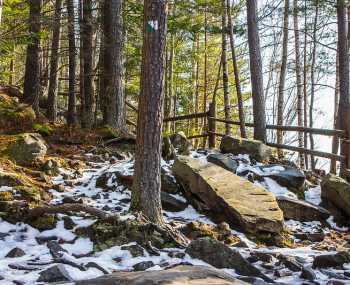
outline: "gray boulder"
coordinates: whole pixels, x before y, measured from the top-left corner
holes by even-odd
[[[340,210],[346,215],[350,218],[350,184],[345,180],[335,175],[329,174],[322,179],[321,186],[321,197],[326,203],[329,202]]]
[[[269,160],[269,159],[272,154],[272,149],[260,141],[241,138],[235,138],[230,136],[226,136],[222,138],[220,148],[223,153],[231,153],[236,155],[241,154],[248,154],[252,158],[258,161],[265,161]]]
[[[227,268],[234,269],[237,274],[241,275],[259,277],[266,281],[270,281],[270,278],[261,273],[261,271],[254,266],[249,263],[238,251],[232,249],[226,245],[220,242],[210,238],[202,238],[192,241],[186,250],[186,251],[192,258],[196,258],[204,261],[213,266],[217,268]]]
[[[233,277],[225,272],[212,268],[204,266],[185,266],[181,265],[170,269],[159,271],[133,272],[118,272],[100,277],[95,279],[78,281],[75,285],[114,285],[118,284],[129,285],[183,285],[197,285],[201,284],[210,285],[244,285],[248,284]]]
[[[62,264],[57,264],[59,265],[55,265],[39,273],[39,277],[37,281],[40,282],[49,282],[47,283],[60,282],[71,281],[73,280],[65,268]]]
[[[344,252],[339,252],[335,254],[328,254],[316,256],[313,262],[313,268],[319,268],[336,267],[340,267],[344,265],[342,264],[349,263],[350,263],[350,253],[348,252],[342,251]]]
[[[197,159],[183,156],[178,156],[173,166],[173,172],[178,181],[183,185],[186,196],[196,208],[210,214],[219,222],[226,222],[233,226],[238,226],[247,232],[254,233],[262,232],[279,233],[283,230],[283,213],[279,208],[274,195],[263,188],[259,187],[227,170],[211,163],[205,163]]]
[[[161,194],[161,201],[163,209],[167,211],[174,212],[178,212],[182,211],[186,209],[188,205],[187,203],[182,201],[167,193],[162,191]]]
[[[190,153],[191,147],[191,143],[188,141],[186,136],[184,132],[179,132],[170,136],[170,140],[174,148],[177,150],[178,154],[183,155],[187,155]]]
[[[232,172],[236,173],[236,171],[239,165],[238,162],[231,157],[227,154],[215,153],[216,154],[212,154],[208,155],[207,160],[212,163],[224,168],[225,169]]]
[[[323,221],[328,219],[330,215],[329,211],[319,206],[309,203],[305,201],[295,199],[284,196],[278,196],[276,198],[279,206],[283,213],[285,219],[291,219],[304,222],[315,221]]]

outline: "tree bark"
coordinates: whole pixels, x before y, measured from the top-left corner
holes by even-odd
[[[142,63],[141,92],[139,102],[139,110],[136,147],[134,180],[132,192],[132,210],[140,211],[152,222],[161,225],[164,223],[161,209],[160,188],[161,184],[160,180],[161,153],[164,93],[164,66],[166,39],[166,17],[167,6],[165,0],[144,0],[144,21],[143,32],[144,30]]]
[[[223,80],[224,102],[225,119],[230,121],[231,117],[231,106],[229,90],[228,74],[227,53],[227,23],[226,4],[226,0],[222,0],[222,72]],[[230,135],[232,134],[231,129],[231,125],[226,123],[225,126],[225,133],[226,135]]]
[[[41,21],[41,14],[42,0],[29,0],[29,29],[30,41],[27,47],[24,83],[24,102],[31,105],[37,114],[39,113],[39,106],[40,84],[40,43]]]
[[[85,101],[84,94],[85,96],[84,85],[84,53],[83,32],[83,0],[78,0],[79,20],[79,24],[80,32],[79,30],[80,36],[79,45],[79,83],[80,105],[80,109],[79,111],[81,126],[84,127],[85,105]]]
[[[277,125],[283,125],[284,109],[284,94],[286,74],[287,69],[288,51],[288,47],[289,25],[289,0],[285,0],[284,13],[283,35],[282,50],[281,67],[280,71],[279,88],[278,95],[277,118]],[[277,144],[283,144],[283,131],[279,130],[277,132]],[[283,158],[283,151],[279,148],[278,153],[279,158]]]
[[[231,53],[233,67],[235,84],[237,96],[238,110],[239,114],[240,126],[240,131],[241,137],[246,138],[247,138],[246,130],[245,125],[245,116],[244,112],[243,99],[241,87],[241,83],[239,74],[240,72],[238,66],[236,55],[234,37],[232,18],[231,11],[231,0],[227,0],[227,4],[228,26],[230,39]]]
[[[67,123],[70,125],[76,124],[76,95],[75,90],[76,58],[76,48],[75,37],[74,4],[74,0],[67,0],[68,22],[68,30],[69,52],[69,83],[68,104]]]
[[[338,45],[339,67],[339,95],[338,120],[340,129],[345,131],[347,135],[346,137],[349,138],[349,121],[348,117],[349,113],[349,65],[348,42],[347,36],[346,7],[346,0],[337,0],[337,7],[338,29]],[[349,158],[348,147],[347,142],[343,140],[340,147],[340,154],[346,156],[346,161],[341,164],[341,168],[349,168]]]
[[[303,91],[304,111],[304,127],[308,127],[308,116],[307,112],[308,102],[307,81],[307,73],[308,75],[307,68],[307,46],[308,48],[307,41],[307,4],[306,0],[305,0],[304,5],[305,12],[304,19],[304,48],[303,53],[304,51],[303,58]],[[304,134],[304,147],[307,148],[308,146],[308,136],[306,132]],[[308,156],[309,155],[305,154],[305,168],[308,169],[309,167],[309,161]]]
[[[47,118],[51,121],[56,121],[57,117],[57,76],[58,68],[59,52],[60,40],[61,18],[62,0],[56,0],[55,7],[55,13],[53,23],[53,29],[51,51],[50,76],[49,80],[48,99],[47,114],[46,112]]]
[[[258,31],[258,24],[256,8],[256,0],[247,0],[247,11],[248,33],[248,40],[249,48],[251,79],[253,104],[254,124],[255,125],[254,132],[254,138],[263,142],[266,142],[266,126],[265,103],[265,99],[263,93],[264,86],[263,86],[262,63],[260,49],[260,43]]]
[[[104,35],[103,42],[103,79],[105,91],[105,94],[100,94],[100,96],[104,96],[105,111],[104,115],[106,116],[104,119],[105,123],[117,129],[121,130],[125,128],[125,109],[123,83],[123,59],[122,55],[123,43],[122,0],[105,0],[104,3],[103,28]]]
[[[2,16],[3,4],[3,0],[0,0],[0,27],[2,23]]]
[[[313,125],[313,111],[314,107],[315,91],[315,83],[316,85],[315,78],[315,71],[317,55],[317,38],[316,40],[317,33],[317,29],[319,14],[319,2],[320,1],[316,0],[315,5],[315,14],[313,28],[313,43],[312,52],[311,73],[311,92],[310,96],[309,117],[309,125],[312,129]],[[310,146],[311,150],[314,150],[315,146],[313,134],[310,133]],[[311,169],[315,171],[316,163],[315,158],[311,154]]]
[[[83,69],[84,99],[84,109],[82,121],[82,126],[88,129],[92,128],[94,121],[94,108],[93,79],[93,59],[92,36],[92,0],[83,0],[83,5],[82,30],[83,54]]]
[[[293,7],[293,22],[294,26],[295,48],[295,68],[296,72],[297,94],[297,114],[298,126],[302,127],[303,123],[303,105],[302,86],[303,88],[302,77],[300,47],[300,35],[299,31],[298,12],[298,0],[294,0]],[[305,159],[303,154],[299,152],[299,165],[302,170],[305,166]],[[298,132],[298,144],[300,148],[304,147],[304,141],[302,132]]]

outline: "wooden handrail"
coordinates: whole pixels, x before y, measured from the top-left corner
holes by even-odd
[[[333,129],[327,129],[311,128],[307,127],[291,126],[268,125],[267,126],[266,124],[266,129],[278,130],[287,131],[303,132],[310,133],[318,135],[332,136],[345,137],[346,135],[345,131],[341,130]],[[212,119],[216,121],[235,125],[240,125],[240,122],[238,121],[227,120],[223,119],[209,117]],[[249,123],[244,124],[248,127],[254,127],[254,124],[250,123]]]
[[[202,113],[198,113],[186,115],[177,116],[168,118],[164,118],[164,120],[162,121],[167,122],[183,120],[199,118],[207,117],[208,115],[207,111]]]

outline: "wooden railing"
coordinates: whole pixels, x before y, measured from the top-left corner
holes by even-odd
[[[225,136],[225,135],[217,132],[217,122],[222,123],[240,126],[240,121],[235,121],[216,118],[216,104],[210,103],[208,112],[197,113],[193,114],[165,118],[163,122],[170,122],[203,118],[207,118],[208,124],[208,131],[205,133],[188,137],[188,139],[203,138],[208,137],[209,148],[215,148],[216,144],[216,138]],[[280,130],[288,132],[298,132],[335,137],[339,140],[343,140],[347,141],[346,132],[342,130],[332,129],[325,129],[305,127],[293,126],[267,125],[265,129],[276,130]],[[278,144],[270,142],[265,143],[272,147],[279,149],[288,150],[313,156],[329,159],[346,163],[348,160],[348,156],[325,152],[311,149],[294,146],[283,144]],[[128,102],[127,104],[132,110],[137,112],[137,108]],[[254,128],[254,124],[250,123],[245,123],[246,127]],[[133,123],[134,126],[137,125]]]

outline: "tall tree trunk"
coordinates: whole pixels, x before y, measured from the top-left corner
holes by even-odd
[[[265,99],[263,93],[264,86],[263,84],[262,63],[260,49],[260,43],[258,31],[258,22],[257,15],[256,0],[247,0],[247,11],[248,33],[248,41],[249,47],[251,82],[252,88],[254,123],[254,138],[261,141],[266,142],[266,126],[265,103]]]
[[[195,59],[196,64],[195,81],[195,86],[194,90],[195,94],[194,99],[195,100],[194,105],[195,113],[198,113],[199,111],[199,81],[200,65],[198,56],[200,47],[199,35],[196,33],[194,37],[194,42],[196,46]],[[199,120],[197,117],[195,120],[195,124],[196,134],[199,134]],[[196,149],[198,146],[199,141],[196,138],[194,148]]]
[[[61,24],[61,20],[62,0],[56,0],[55,7],[55,13],[53,23],[53,29],[51,51],[50,76],[49,78],[48,101],[47,112],[46,114],[48,119],[52,121],[56,121],[57,115],[57,77],[59,56],[60,36]]]
[[[122,80],[123,72],[122,52],[123,44],[122,4],[122,0],[104,0],[104,13],[103,18],[104,22],[103,27],[104,33],[103,44],[104,48],[103,53],[103,76],[105,92],[105,95],[101,94],[99,95],[104,96],[105,110],[105,114],[106,118],[104,120],[107,124],[120,130],[125,129],[125,113],[124,96]]]
[[[3,4],[3,0],[0,0],[0,27],[2,23],[2,18]]]
[[[39,106],[40,84],[40,43],[41,21],[41,14],[42,0],[29,0],[29,27],[30,41],[27,47],[27,52],[25,69],[24,86],[24,99],[25,103],[30,104],[34,109],[37,114],[39,113]]]
[[[141,86],[141,92],[139,102],[139,111],[136,146],[134,179],[132,197],[132,210],[141,211],[149,220],[157,224],[164,224],[162,215],[160,194],[161,178],[161,150],[162,134],[164,90],[164,63],[166,40],[166,0],[144,0],[144,29]]]
[[[339,129],[338,113],[339,103],[339,54],[339,50],[337,47],[336,71],[336,80],[335,85],[334,102],[334,106],[333,125],[334,129]],[[337,154],[339,149],[339,137],[335,136],[332,139],[332,153]],[[335,160],[331,160],[330,172],[334,174],[336,174],[337,166],[337,161]]]
[[[205,12],[204,42],[204,79],[203,108],[203,112],[207,112],[207,108],[208,90],[208,13],[207,0],[205,3]],[[202,133],[207,133],[207,121],[205,116],[202,120],[203,120],[202,125]],[[204,137],[202,141],[202,148],[205,149],[207,141],[207,137]]]
[[[282,50],[281,67],[280,71],[279,88],[278,95],[277,118],[277,125],[283,126],[284,108],[284,94],[286,74],[287,69],[288,51],[288,45],[289,23],[289,0],[285,0],[284,13],[283,35]],[[283,144],[283,130],[277,130],[277,144]],[[283,158],[283,151],[279,148],[278,153],[279,158]]]
[[[85,127],[85,118],[84,120],[85,114],[85,101],[84,94],[85,96],[84,85],[84,55],[83,30],[83,1],[85,0],[78,0],[79,18],[80,32],[79,30],[80,36],[79,45],[79,82],[80,106],[80,110],[79,110],[81,125],[83,127]]]
[[[225,120],[230,120],[231,118],[231,111],[230,113],[231,106],[229,90],[228,74],[227,53],[227,25],[226,4],[226,0],[222,0],[222,62],[223,82],[224,100]],[[225,133],[226,135],[230,135],[232,134],[231,129],[231,125],[227,123],[225,125]]]
[[[304,14],[305,12],[304,19],[304,39],[303,60],[303,91],[304,111],[304,128],[308,127],[308,116],[307,112],[308,102],[307,81],[308,74],[307,69],[307,46],[308,48],[307,39],[307,2],[308,1],[304,0]],[[307,148],[308,146],[308,135],[305,131],[304,136],[304,147]],[[308,169],[309,167],[309,161],[308,156],[309,155],[305,154],[305,168]]]
[[[93,33],[92,28],[92,0],[83,0],[83,9],[82,28],[83,54],[84,74],[83,72],[84,78],[83,77],[84,87],[84,114],[82,122],[83,127],[90,129],[92,128],[94,121],[94,105],[93,82],[93,58],[92,37]]]
[[[339,99],[338,116],[339,128],[345,131],[347,135],[346,137],[349,138],[349,64],[348,43],[347,34],[346,11],[346,0],[337,0],[337,7],[338,29],[338,45],[339,67]],[[348,168],[349,166],[349,158],[347,142],[343,140],[340,147],[340,154],[346,156],[346,161],[341,164],[341,169]]]
[[[231,53],[231,54],[233,66],[235,83],[237,98],[239,115],[240,125],[240,131],[241,137],[245,138],[247,137],[245,125],[245,118],[243,102],[242,94],[240,77],[239,74],[239,70],[236,55],[234,37],[232,18],[231,11],[231,0],[227,0],[227,4],[228,26],[230,39]]]
[[[316,0],[315,5],[315,14],[313,28],[313,45],[312,52],[311,73],[311,88],[309,112],[309,125],[312,129],[313,125],[313,114],[315,95],[316,82],[315,81],[315,71],[317,55],[317,38],[316,40],[317,33],[317,29],[319,14],[319,2],[320,1]],[[315,147],[314,139],[313,134],[310,133],[310,148],[313,150]],[[315,170],[316,164],[315,158],[311,154],[311,166],[312,170]]]
[[[69,86],[68,103],[67,124],[71,125],[76,123],[76,96],[75,89],[76,57],[76,46],[75,37],[74,4],[74,0],[67,0],[68,22],[68,30],[69,52]]]
[[[297,94],[297,117],[298,125],[300,128],[303,124],[303,104],[302,87],[303,89],[302,77],[300,47],[300,35],[299,31],[298,12],[298,0],[294,0],[293,5],[293,22],[294,26],[295,48],[295,66],[296,72]],[[302,148],[304,146],[303,133],[299,131],[298,136],[298,146]],[[301,152],[299,155],[299,165],[302,170],[305,166],[305,160],[304,156]]]

